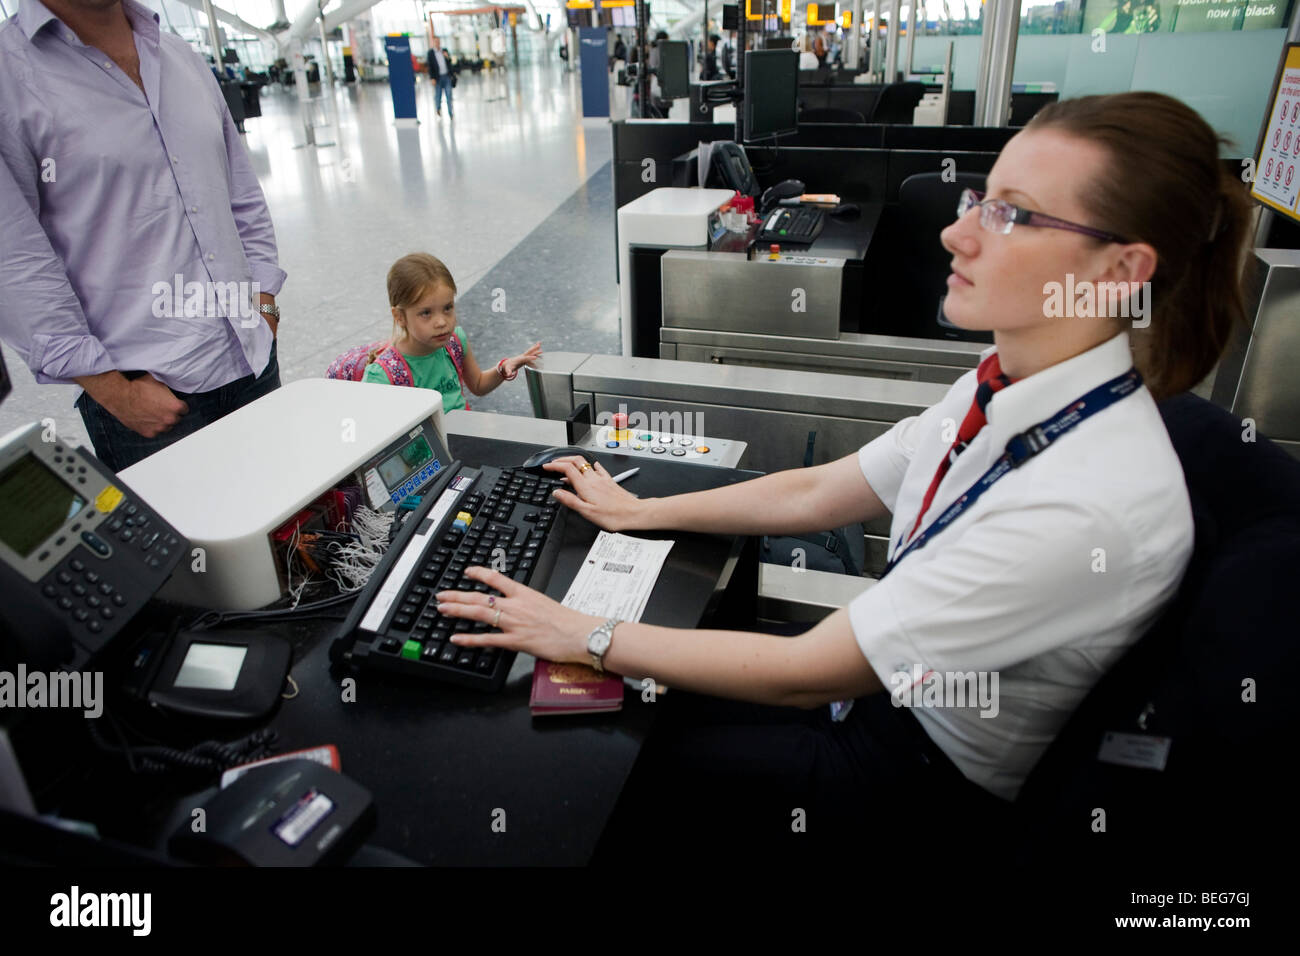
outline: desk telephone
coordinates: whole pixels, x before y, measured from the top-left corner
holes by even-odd
[[[6,597],[0,604],[0,663],[23,661],[31,668],[80,670],[121,631],[160,588],[190,549],[187,541],[88,451],[67,446],[35,423],[19,429],[0,440],[0,589]]]

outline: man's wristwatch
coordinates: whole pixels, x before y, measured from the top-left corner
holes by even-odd
[[[267,303],[263,303],[258,305],[258,312],[263,315],[268,315],[275,319],[277,323],[280,321],[280,311],[277,305]]]
[[[598,672],[604,673],[603,659],[611,644],[614,628],[620,621],[616,619],[608,619],[589,634],[587,638],[587,649],[591,659],[593,668]]]

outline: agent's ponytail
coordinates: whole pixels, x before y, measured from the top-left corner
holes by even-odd
[[[1151,244],[1159,259],[1151,283],[1148,326],[1132,333],[1136,359],[1152,394],[1159,399],[1193,388],[1215,367],[1237,324],[1245,321],[1242,269],[1250,240],[1251,207],[1244,184],[1226,171],[1218,158],[1221,140],[1194,110],[1172,97],[1146,91],[1064,100],[1040,110],[1026,131],[1052,128],[1105,146],[1111,157],[1110,168],[1097,181],[1081,186],[1081,197],[1103,229]]]

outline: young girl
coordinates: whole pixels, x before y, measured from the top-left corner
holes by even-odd
[[[966,801],[1012,801],[1045,749],[1100,677],[1148,629],[1175,594],[1193,551],[1193,517],[1182,470],[1155,401],[1193,388],[1216,364],[1232,327],[1244,317],[1241,265],[1248,238],[1249,205],[1242,184],[1220,166],[1218,137],[1190,107],[1162,94],[1135,92],[1065,101],[1046,107],[1002,150],[982,194],[967,190],[941,240],[953,260],[944,312],[964,329],[992,330],[996,346],[937,403],[841,460],[687,495],[638,499],[579,457],[561,458],[545,466],[567,480],[555,497],[603,529],[789,535],[890,515],[890,565],[877,584],[797,638],[607,622],[568,608],[486,567],[467,570],[490,591],[438,593],[442,613],[489,624],[490,632],[454,634],[459,646],[496,645],[559,662],[586,662],[672,687],[615,816],[631,820],[632,846],[692,848],[731,829],[739,847],[762,831],[790,836],[792,808],[808,810],[807,830],[834,842],[856,829],[892,860],[917,852],[943,866],[932,832],[939,815]],[[1112,315],[1062,318],[1044,302],[1048,287],[1066,283],[1149,292],[1149,329]],[[996,697],[929,694],[954,674],[986,679]],[[824,705],[854,700],[848,714]],[[912,819],[927,806],[936,816]]]
[[[487,371],[480,368],[463,330],[456,322],[455,305],[456,285],[447,267],[438,259],[425,253],[412,253],[401,258],[388,270],[387,287],[394,324],[390,350],[379,351],[364,369],[362,381],[384,384],[397,383],[441,391],[444,411],[467,408],[463,387],[477,396],[487,395],[503,382],[513,380],[522,366],[533,364],[542,354],[540,342],[534,343],[524,354],[502,359]]]

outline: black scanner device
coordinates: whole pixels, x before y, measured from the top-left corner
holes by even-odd
[[[253,768],[204,803],[201,818],[196,814],[186,820],[169,840],[168,850],[177,857],[202,865],[265,866],[310,866],[346,863],[375,828],[377,816],[371,793],[349,778],[312,760],[292,759]]]
[[[555,473],[546,471],[542,466],[546,463],[558,458],[573,455],[585,457],[589,453],[581,449],[574,447],[554,446],[533,454],[522,463],[521,467],[524,471],[534,474],[555,476]]]

